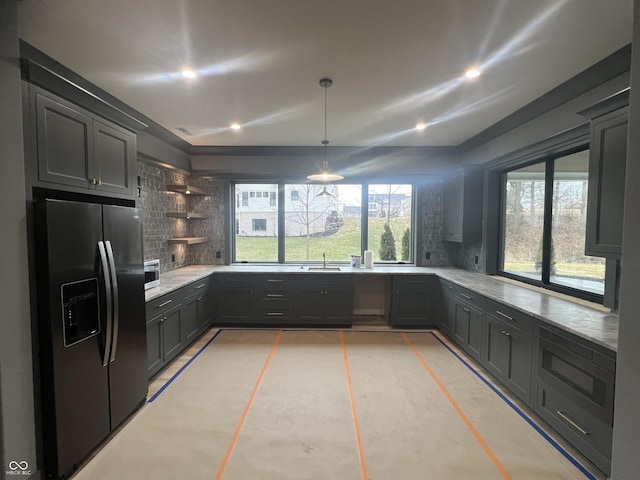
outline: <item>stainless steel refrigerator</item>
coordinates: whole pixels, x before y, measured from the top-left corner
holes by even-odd
[[[35,202],[36,221],[35,225],[38,287],[38,316],[44,467],[47,476],[55,478],[66,477],[76,469],[79,463],[133,412],[143,403],[147,393],[146,352],[146,336],[142,231],[140,211],[134,208],[111,205],[44,199]]]

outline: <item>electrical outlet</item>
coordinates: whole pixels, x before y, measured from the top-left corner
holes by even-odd
[[[429,252],[425,252],[425,259],[428,260],[430,259],[431,255],[431,253]]]
[[[171,261],[174,262],[175,262],[175,254],[172,254],[171,257]]]
[[[479,259],[478,255],[475,255],[475,264],[478,265]]]
[[[221,253],[220,251],[216,251],[215,253],[215,257],[218,259],[222,258],[221,257]]]

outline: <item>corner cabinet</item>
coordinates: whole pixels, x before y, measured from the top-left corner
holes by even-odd
[[[392,300],[390,322],[391,326],[396,327],[417,327],[424,328],[432,326],[436,323],[432,318],[432,307],[435,290],[436,277],[424,275],[394,275],[392,278],[392,287],[393,291]]]
[[[30,89],[33,112],[32,118],[36,153],[35,158],[36,164],[33,170],[32,181],[34,186],[75,191],[91,190],[95,194],[106,194],[132,198],[135,194],[136,182],[136,135],[132,132],[92,113],[45,90],[31,85]]]
[[[445,241],[461,243],[474,243],[482,240],[482,215],[484,175],[482,169],[478,167],[467,167],[444,179],[443,187],[443,227],[442,236]]]
[[[620,258],[621,254],[623,220],[628,119],[628,108],[629,90],[627,89],[579,113],[591,119],[589,163],[589,174],[585,254],[593,256],[615,258]]]
[[[214,308],[210,277],[206,277],[167,294],[158,297],[146,303],[147,335],[147,371],[149,379],[160,370],[210,327],[213,322],[215,312]]]

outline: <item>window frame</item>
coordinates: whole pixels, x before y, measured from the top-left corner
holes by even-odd
[[[368,181],[346,182],[355,185],[360,185],[362,189],[361,210],[361,255],[368,249],[368,230],[369,186],[374,185],[411,185],[411,218],[410,227],[411,235],[409,260],[385,261],[374,261],[375,265],[406,265],[413,266],[417,265],[416,250],[418,236],[417,219],[420,211],[417,207],[417,196],[418,188],[416,183],[404,181],[390,182],[382,180],[372,180]],[[234,226],[230,237],[231,248],[230,263],[235,264],[251,263],[258,264],[285,264],[318,263],[314,261],[302,262],[298,260],[285,260],[285,237],[284,233],[285,205],[285,185],[308,183],[305,181],[260,179],[262,180],[238,180],[230,182],[231,186],[230,193],[232,197],[237,196],[236,186],[244,184],[264,184],[277,185],[277,189],[278,255],[278,261],[244,260],[238,260],[236,253],[236,230]],[[235,225],[236,213],[236,203],[232,202],[233,207],[231,213],[232,225]],[[332,261],[332,263],[349,264],[348,260],[342,261]]]
[[[605,293],[601,295],[591,292],[551,282],[551,249],[553,204],[554,172],[555,160],[589,149],[589,143],[566,149],[547,153],[525,162],[512,164],[500,170],[500,195],[499,234],[497,274],[503,277],[596,303],[602,304],[607,291],[606,281],[609,277],[609,264],[605,268]],[[536,164],[545,164],[545,184],[542,239],[543,243],[541,281],[504,271],[505,251],[506,195],[507,173]]]

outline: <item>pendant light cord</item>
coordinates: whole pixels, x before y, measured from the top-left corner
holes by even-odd
[[[323,85],[324,89],[324,138],[323,142],[324,148],[324,154],[323,169],[326,171],[328,168],[327,153],[327,146],[329,142],[327,138],[327,90],[329,85],[326,83]]]

